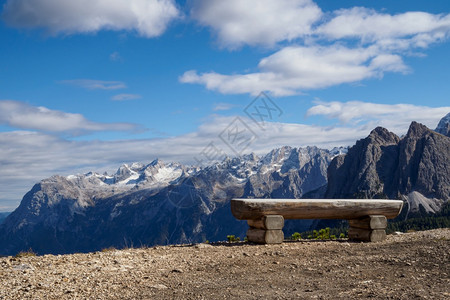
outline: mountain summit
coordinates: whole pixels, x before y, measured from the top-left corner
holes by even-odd
[[[439,211],[442,205],[450,199],[450,138],[429,129],[425,126],[416,122],[412,122],[406,135],[401,139],[393,133],[383,128],[379,127],[372,131],[367,138],[357,141],[356,145],[350,148],[347,155],[339,156],[332,161],[328,170],[328,187],[325,194],[325,198],[378,198],[405,199],[407,203],[406,208],[409,212],[418,212],[421,206],[427,213],[433,213]]]

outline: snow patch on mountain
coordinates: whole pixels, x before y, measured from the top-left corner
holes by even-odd
[[[450,136],[450,113],[449,113],[441,119],[436,128],[435,131],[444,135],[449,136]]]

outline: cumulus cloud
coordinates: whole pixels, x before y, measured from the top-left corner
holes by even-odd
[[[214,72],[199,74],[193,70],[185,72],[180,78],[180,82],[203,84],[209,89],[218,91],[225,94],[232,94],[249,93],[255,95],[262,91],[268,91],[277,96],[285,96],[299,93],[303,90],[323,88],[344,83],[351,83],[374,77],[381,77],[386,72],[399,72],[404,73],[409,70],[400,56],[383,54],[375,47],[361,48],[350,48],[338,45],[324,47],[320,46],[295,46],[287,47],[261,60],[258,65],[260,72],[244,74],[228,75],[219,74]]]
[[[316,29],[315,33],[326,37],[330,39],[336,39],[357,38],[366,43],[378,43],[385,46],[406,47],[418,47],[425,48],[430,44],[448,37],[450,30],[450,14],[445,15],[443,14],[436,15],[423,12],[408,12],[395,15],[383,14],[371,9],[356,7],[355,8],[339,10],[333,13],[333,18]]]
[[[137,94],[120,94],[113,96],[111,99],[114,101],[120,101],[133,100],[142,98],[142,96]]]
[[[170,22],[179,17],[180,13],[173,0],[79,0],[75,1],[69,0],[7,0],[3,7],[2,17],[8,25],[19,28],[41,28],[53,34],[93,33],[102,30],[119,30],[136,31],[139,35],[150,38],[161,35],[166,29]]]
[[[195,0],[192,5],[191,16],[195,19],[202,25],[210,27],[217,36],[220,44],[225,47],[233,48],[245,45],[261,45],[270,46],[280,41],[287,40],[292,40],[306,35],[311,33],[314,22],[318,21],[322,15],[321,9],[311,0],[248,0],[244,1],[236,0],[223,1],[219,0]]]
[[[283,96],[301,93],[303,90],[325,88],[336,85],[383,77],[386,72],[407,73],[411,70],[404,62],[403,57],[437,42],[445,41],[450,36],[450,14],[433,14],[422,12],[409,12],[393,15],[378,12],[372,9],[357,7],[349,9],[343,9],[327,14],[322,13],[319,7],[312,1],[277,1],[273,0],[257,1],[232,1],[234,5],[229,5],[228,1],[203,1],[194,1],[192,16],[201,24],[209,27],[216,33],[220,44],[226,47],[233,48],[244,45],[258,45],[273,46],[277,44],[282,49],[260,60],[257,72],[245,73],[237,71],[232,74],[222,74],[214,71],[204,72],[193,70],[186,71],[179,79],[183,83],[203,84],[207,89],[226,94],[256,94],[262,91],[269,91],[275,96]]]
[[[434,107],[420,106],[409,104],[381,104],[368,102],[356,101],[341,102],[336,101],[332,102],[317,102],[315,106],[311,107],[307,112],[307,116],[324,116],[330,119],[338,119],[341,123],[346,124],[358,125],[363,123],[369,126],[383,126],[400,135],[407,128],[412,120],[419,122],[433,129],[435,128],[440,119],[450,111],[450,106],[433,108]]]
[[[82,79],[75,79],[73,80],[66,80],[60,81],[60,83],[72,85],[91,90],[99,89],[102,90],[112,90],[128,88],[124,82],[118,81],[104,81],[100,80]]]
[[[135,131],[140,129],[138,125],[127,123],[99,123],[90,121],[80,114],[68,113],[55,110],[51,110],[45,107],[36,107],[20,101],[4,100],[0,100],[0,123],[14,128],[38,130],[49,132],[62,133],[74,135],[79,135],[87,132],[98,131]]]

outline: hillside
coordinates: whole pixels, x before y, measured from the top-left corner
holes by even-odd
[[[179,245],[149,248],[117,250],[107,250],[93,253],[56,256],[51,255],[15,258],[11,257],[0,258],[0,280],[2,284],[0,299],[196,299],[344,299],[367,298],[390,299],[444,299],[450,297],[448,288],[450,281],[450,229],[435,230],[388,236],[387,240],[379,243],[355,243],[344,241],[309,241],[287,242],[280,245],[255,245],[243,243],[227,244],[217,244]]]

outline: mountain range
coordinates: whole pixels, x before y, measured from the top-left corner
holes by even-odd
[[[336,148],[330,151],[312,147],[302,148],[282,147],[260,157],[253,154],[230,158],[206,167],[191,167],[176,163],[166,163],[156,160],[149,164],[122,165],[114,175],[91,173],[67,176],[53,176],[38,183],[24,196],[19,206],[0,227],[0,254],[11,254],[30,247],[38,253],[65,253],[93,251],[112,246],[117,247],[198,242],[224,240],[229,233],[244,237],[247,227],[246,222],[235,220],[230,211],[229,200],[235,197],[283,198],[300,198],[304,193],[318,188],[326,183],[326,169],[334,157],[345,152],[347,148]],[[299,222],[306,231],[311,222]]]
[[[236,197],[275,198],[379,198],[402,199],[406,202],[405,210],[400,217],[405,219],[420,212],[431,214],[438,213],[450,197],[450,140],[448,133],[450,114],[442,119],[435,131],[415,122],[411,124],[407,134],[401,138],[381,127],[374,129],[367,138],[359,140],[352,148],[320,149],[316,147],[296,148],[286,146],[272,151],[262,157],[252,154],[229,158],[205,167],[188,166],[177,163],[167,163],[157,160],[149,164],[136,163],[121,166],[115,174],[91,173],[67,176],[53,176],[38,183],[24,196],[19,207],[0,225],[0,255],[12,254],[31,248],[38,253],[66,253],[94,251],[113,246],[118,248],[132,246],[201,242],[223,240],[228,234],[244,237],[248,225],[244,221],[237,221],[230,213],[229,200]],[[295,220],[286,223],[285,232],[309,230],[315,223],[311,220]]]

